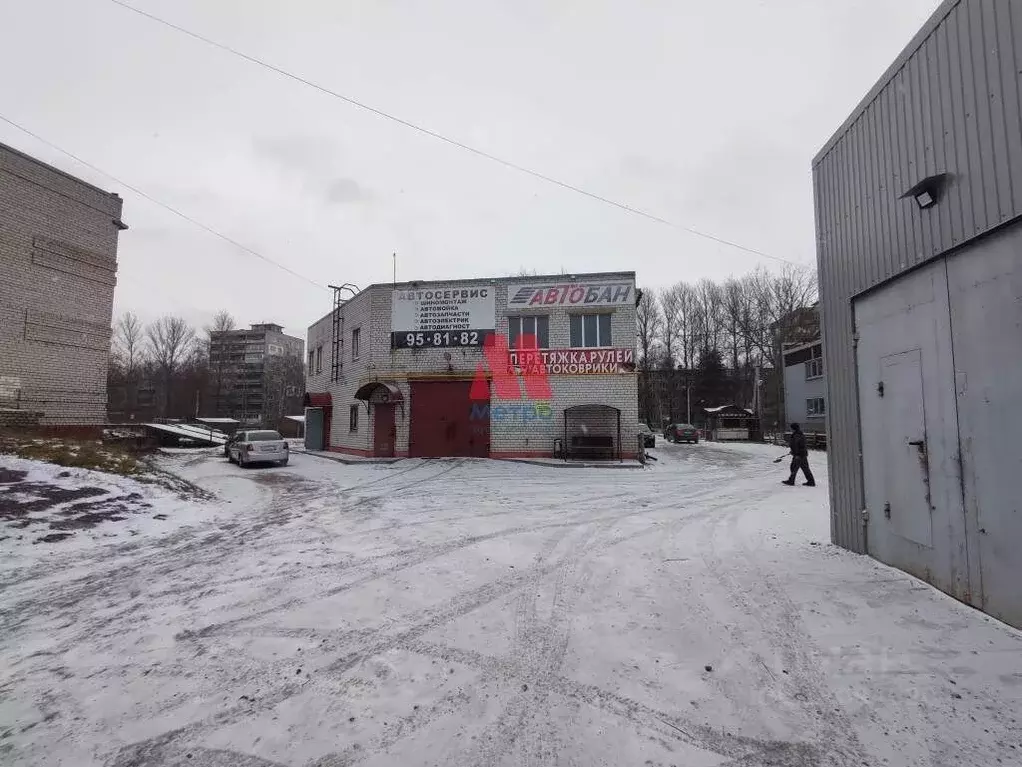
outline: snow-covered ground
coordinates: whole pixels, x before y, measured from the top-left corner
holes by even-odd
[[[64,559],[70,552],[94,552],[98,544],[119,542],[133,537],[159,534],[186,525],[203,524],[218,516],[221,504],[209,502],[198,489],[165,472],[147,474],[136,479],[82,468],[70,468],[0,454],[0,560],[3,564],[0,578],[14,568],[53,558]]]
[[[391,465],[346,465],[299,453],[288,468],[238,469],[210,452],[167,454],[164,466],[219,496],[120,538],[117,529],[131,519],[101,521],[88,547],[70,538],[48,544],[3,540],[0,600],[0,763],[7,765],[302,765],[326,767],[345,765],[1022,765],[1022,634],[953,601],[912,578],[829,545],[824,456],[811,457],[820,487],[782,487],[786,466],[771,463],[783,450],[766,446],[660,445],[649,469],[629,471],[572,470],[477,460],[404,461]],[[149,487],[150,516],[176,498]]]

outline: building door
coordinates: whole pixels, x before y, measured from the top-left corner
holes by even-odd
[[[440,381],[411,381],[410,387],[409,457],[437,457],[460,456],[489,457],[489,430],[488,401],[482,402],[470,398],[471,380],[444,380]],[[485,430],[481,428],[482,420],[473,416],[484,409],[486,413]]]
[[[377,457],[394,457],[395,453],[396,434],[395,413],[395,406],[391,404],[373,403],[374,432],[373,455]]]
[[[946,267],[943,261],[912,272],[855,301],[856,354],[861,426],[861,447],[867,520],[867,549],[872,556],[921,578],[964,601],[970,600],[965,514],[962,493]]]
[[[311,450],[318,451],[323,449],[324,429],[323,410],[320,408],[306,408],[305,438],[304,443],[307,450]]]
[[[1018,627],[1022,627],[1022,451],[1017,444],[1022,432],[1022,259],[1022,224],[1017,223],[999,233],[979,241],[947,259],[962,464],[974,599],[983,610]]]
[[[884,479],[885,519],[889,507],[891,513],[891,527],[897,534],[926,548],[932,547],[932,519],[930,489],[931,467],[927,448],[921,349],[917,348],[883,357],[880,362],[880,380],[883,386],[881,406],[884,443],[878,446],[882,451]]]
[[[322,408],[323,416],[322,450],[329,450],[331,442],[332,416],[332,406]]]

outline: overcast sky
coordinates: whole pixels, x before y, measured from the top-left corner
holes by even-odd
[[[451,2],[304,0],[133,0],[138,7],[363,102],[518,164],[676,222],[797,262],[815,263],[810,160],[940,3],[936,0],[470,0]],[[482,159],[260,68],[103,0],[0,0],[0,114],[319,284],[389,282],[395,250],[399,280],[502,276],[526,269],[547,273],[634,269],[643,287],[743,273],[769,261],[628,213]],[[303,338],[307,325],[330,310],[330,293],[249,255],[1,122],[0,140],[123,196],[129,230],[121,235],[115,313],[132,309],[147,319],[162,313],[178,313],[199,326],[224,307],[242,323],[276,321]]]

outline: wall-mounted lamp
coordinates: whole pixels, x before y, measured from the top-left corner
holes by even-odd
[[[942,173],[925,178],[902,195],[900,199],[913,198],[921,210],[925,210],[937,204],[952,177],[950,173]]]

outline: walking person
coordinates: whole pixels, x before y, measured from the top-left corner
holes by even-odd
[[[801,468],[806,480],[803,484],[810,487],[815,486],[815,480],[809,466],[807,445],[805,436],[798,423],[791,423],[791,429],[792,433],[789,442],[792,459],[790,467],[790,478],[781,482],[786,485],[793,486],[798,472]]]

